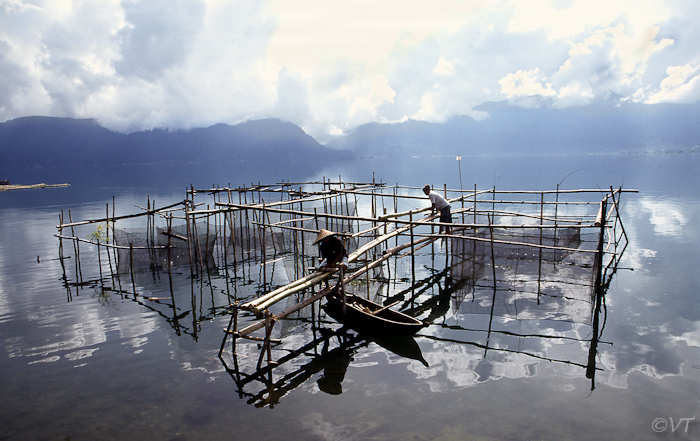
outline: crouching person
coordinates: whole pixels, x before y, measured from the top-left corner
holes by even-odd
[[[340,271],[339,282],[344,295],[344,285],[343,281],[345,272],[348,264],[348,254],[341,239],[337,237],[337,233],[325,229],[321,229],[313,243],[314,245],[318,244],[322,260],[319,268],[326,269],[332,269],[338,267]],[[326,287],[330,286],[327,278],[324,282]]]

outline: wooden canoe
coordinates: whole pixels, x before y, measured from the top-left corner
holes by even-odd
[[[346,293],[346,310],[343,316],[343,302],[342,295],[337,289],[326,295],[327,301],[325,309],[329,315],[337,321],[359,332],[369,333],[381,335],[413,335],[428,324],[398,311],[393,310],[353,294]]]

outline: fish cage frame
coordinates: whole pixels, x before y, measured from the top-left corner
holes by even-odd
[[[59,256],[69,297],[70,293],[63,247],[66,240],[73,244],[76,286],[87,283],[83,280],[79,255],[81,243],[96,246],[102,284],[111,277],[121,293],[129,293],[121,287],[116,254],[128,257],[133,299],[138,297],[134,279],[134,253],[166,253],[168,263],[176,240],[187,244],[186,261],[193,277],[207,275],[210,254],[217,253],[214,265],[225,270],[252,261],[259,262],[262,277],[261,292],[257,298],[241,302],[233,297],[226,307],[231,316],[219,352],[220,359],[230,337],[234,348],[238,337],[263,342],[258,365],[260,370],[265,355],[271,364],[271,346],[279,341],[271,337],[275,323],[323,298],[332,287],[315,291],[315,287],[333,276],[332,272],[309,271],[316,257],[306,244],[321,228],[336,230],[338,225],[357,225],[356,233],[337,232],[349,240],[363,237],[365,242],[350,253],[349,261],[359,263],[355,271],[347,273],[343,283],[348,284],[364,276],[368,281],[370,272],[392,258],[411,257],[411,283],[415,284],[415,254],[439,239],[484,241],[492,247],[500,240],[493,237],[493,230],[504,225],[499,220],[508,219],[508,230],[533,229],[543,232],[573,226],[598,233],[598,243],[594,250],[569,249],[565,247],[513,241],[509,243],[541,250],[589,252],[595,256],[593,291],[595,292],[592,347],[597,346],[600,333],[599,317],[605,294],[628,242],[619,212],[621,193],[638,191],[621,188],[535,191],[483,189],[440,189],[453,208],[452,234],[435,234],[436,214],[419,217],[432,209],[420,188],[386,184],[382,182],[344,182],[340,176],[337,181],[287,182],[265,185],[259,183],[243,187],[188,188],[184,201],[158,208],[150,198],[139,213],[119,216],[107,205],[104,218],[74,222],[69,209],[67,223],[61,211],[58,224]],[[123,219],[146,218],[147,242],[139,245],[114,243],[115,224]],[[273,288],[267,279],[267,266],[281,255],[293,253],[295,278],[293,282]],[[295,293],[312,290],[312,295],[279,312],[271,313],[271,307]],[[293,249],[277,250],[273,233],[276,228],[293,236]],[[105,224],[105,236],[90,234],[81,237],[74,232],[80,226]],[[260,316],[258,321],[239,329],[238,318],[240,310]],[[358,210],[357,198],[369,198],[369,204],[363,204],[365,214],[350,214],[350,197]],[[560,200],[564,195],[601,195],[601,199],[577,201]],[[186,235],[173,233],[173,219],[185,221]],[[103,277],[102,252],[107,254],[110,276]],[[424,206],[399,212],[398,202]],[[582,207],[585,212],[578,215],[566,214],[566,207]],[[212,228],[219,246],[209,249],[209,235]],[[467,234],[479,229],[490,232],[487,238]],[[213,198],[213,204],[206,204],[197,200],[202,194]],[[156,231],[156,217],[167,223],[167,227]],[[167,264],[174,310],[171,264]],[[202,229],[207,230],[204,250],[200,242]],[[503,207],[529,207],[535,210],[517,211]],[[420,233],[413,230],[430,226],[431,233]],[[264,337],[252,336],[259,329],[264,329]],[[393,207],[390,212],[384,202],[387,198]],[[313,228],[296,225],[312,222]],[[395,240],[394,246],[388,247],[389,240]]]

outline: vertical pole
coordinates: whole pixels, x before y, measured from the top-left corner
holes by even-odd
[[[306,274],[305,258],[306,258],[305,252],[304,231],[299,230],[299,235],[301,246],[301,266],[302,276]],[[299,210],[303,213],[303,202],[300,202],[299,206]],[[299,225],[303,228],[304,225],[303,222]]]
[[[598,245],[595,261],[596,276],[594,284],[595,304],[592,327],[593,335],[589,352],[588,363],[586,367],[586,377],[591,379],[591,390],[595,390],[595,363],[599,338],[599,317],[601,310],[602,299],[604,295],[602,271],[605,228],[606,220],[604,214],[600,223],[600,227]],[[601,201],[600,208],[600,212],[605,213],[607,208],[607,196]]]
[[[473,214],[473,223],[476,224],[477,222],[477,186],[475,182],[474,186],[474,190],[473,197],[474,195]]]
[[[172,223],[172,213],[169,213],[167,219],[167,229],[168,233],[167,248],[166,254],[167,256],[167,260],[169,284],[171,299],[173,303],[175,302],[172,275],[172,252],[171,245]]]
[[[135,284],[134,270],[133,253],[134,249],[133,248],[133,243],[129,243],[130,251],[130,270],[131,276],[132,286],[134,297],[135,299],[137,296]]]
[[[112,278],[112,283],[114,283],[114,272],[112,264],[112,260],[111,256],[110,249],[109,247],[106,247],[106,249],[109,265],[110,270],[110,274]],[[106,219],[107,217],[106,226],[106,241],[109,245],[109,236],[110,238],[109,231],[110,227],[109,226],[109,204],[106,204]]]
[[[415,283],[415,264],[414,241],[414,232],[413,217],[413,213],[411,210],[409,213],[410,242],[411,240],[411,261],[412,283],[412,290]]]
[[[188,254],[189,265],[190,265],[191,276],[194,276],[194,262],[192,246],[192,241],[193,237],[190,225],[189,208],[189,200],[186,200],[184,204],[184,212],[186,223]]]
[[[365,253],[365,257],[367,269],[365,273],[366,275],[367,296],[367,300],[371,300],[370,297],[370,285],[369,268],[370,262],[369,255],[369,251],[368,249]]]
[[[541,205],[540,210],[540,218],[539,241],[539,245],[540,245],[538,253],[539,257],[538,262],[538,287],[537,291],[538,301],[538,306],[540,303],[541,288],[542,270],[542,258],[543,250],[542,248],[544,225],[543,213],[544,209],[544,192],[542,192],[540,201]]]
[[[464,197],[462,181],[461,164],[461,155],[460,155],[455,159],[457,159],[459,166],[460,187],[460,192],[462,211],[462,223],[464,223]]]
[[[263,287],[266,287],[267,283],[266,262],[266,239],[265,216],[266,212],[265,203],[262,199],[262,209],[261,224],[262,248],[262,260],[263,282]]]
[[[79,242],[73,238],[74,252],[75,260],[76,278],[76,282],[82,283],[82,274],[80,258],[80,253]],[[72,216],[70,208],[68,211],[69,221],[71,224],[73,223]],[[75,237],[74,227],[71,225],[71,237]]]
[[[104,287],[104,283],[102,270],[101,255],[101,253],[100,240],[98,236],[97,241],[97,250],[98,262],[100,279],[100,283],[103,289]]]

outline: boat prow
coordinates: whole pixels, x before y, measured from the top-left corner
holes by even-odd
[[[329,315],[339,322],[359,332],[366,332],[375,334],[398,335],[412,335],[428,325],[420,320],[363,298],[353,294],[346,293],[346,304],[345,311],[343,315],[343,296],[337,289],[326,295],[327,302],[326,310]]]

